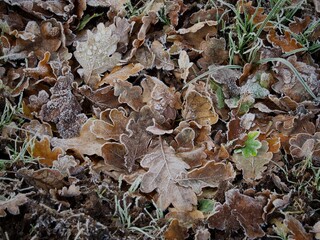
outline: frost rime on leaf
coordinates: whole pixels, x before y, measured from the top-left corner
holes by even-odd
[[[84,71],[84,81],[90,85],[94,86],[100,78],[99,74],[112,69],[119,61],[121,58],[121,54],[115,52],[117,48],[117,44],[120,40],[119,36],[114,33],[115,29],[115,25],[113,24],[107,27],[105,27],[103,23],[99,23],[97,27],[97,32],[95,33],[88,31],[87,40],[86,42],[78,42],[76,50],[74,54],[77,60],[81,65]]]
[[[171,147],[164,141],[160,138],[158,147],[151,153],[145,156],[140,163],[142,167],[150,169],[143,177],[140,189],[144,192],[149,193],[156,189],[159,195],[157,203],[160,208],[164,210],[172,203],[175,208],[186,211],[190,211],[197,201],[197,198],[192,189],[180,186],[176,182],[181,174],[186,174],[189,167],[183,160],[176,155],[174,149]]]

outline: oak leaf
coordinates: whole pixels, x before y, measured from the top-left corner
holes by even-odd
[[[303,47],[296,39],[291,37],[290,33],[287,31],[285,31],[285,35],[283,36],[279,36],[274,29],[272,29],[267,36],[268,41],[275,47],[277,46],[281,48],[283,52],[290,52]]]
[[[254,198],[240,193],[238,189],[231,189],[225,193],[226,202],[222,205],[218,205],[214,214],[208,219],[209,227],[214,228],[220,230],[232,231],[236,231],[242,227],[246,235],[250,238],[262,238],[265,234],[260,225],[264,224],[263,216],[263,209],[267,202],[264,196],[259,196]]]
[[[236,166],[238,169],[243,171],[243,176],[245,180],[250,181],[257,180],[261,178],[262,178],[262,174],[267,168],[265,165],[269,163],[274,155],[270,152],[268,152],[268,145],[267,141],[262,141],[262,147],[258,149],[257,154],[258,155],[254,156],[246,157],[241,154],[236,153],[232,156],[233,160],[236,164]]]
[[[120,40],[119,36],[114,33],[115,29],[115,25],[113,24],[107,27],[102,23],[97,24],[97,30],[94,34],[92,31],[87,31],[87,42],[77,42],[76,50],[74,53],[75,57],[80,64],[83,68],[84,72],[84,81],[92,87],[95,87],[97,82],[100,79],[99,74],[107,71],[112,69],[119,62],[121,58],[121,54],[116,52],[117,48],[117,44]]]
[[[80,131],[80,135],[77,137],[66,139],[52,138],[51,143],[54,147],[59,147],[64,150],[66,151],[70,149],[74,150],[74,151],[83,156],[84,155],[95,155],[101,156],[102,153],[101,150],[102,145],[106,142],[105,140],[97,138],[96,135],[91,132],[90,128],[92,127],[94,120],[92,119],[88,119],[86,123],[82,126]]]
[[[180,185],[187,187],[191,187],[196,194],[201,194],[202,188],[206,187],[210,187],[214,188],[219,187],[219,184],[224,181],[232,181],[235,177],[236,174],[233,168],[231,163],[217,163],[214,161],[210,161],[202,167],[195,169],[191,171],[183,178],[177,180]]]
[[[104,144],[101,149],[103,159],[104,158],[105,163],[115,170],[122,171],[120,170],[126,169],[125,164],[125,155],[126,153],[124,145],[114,142],[108,142]]]
[[[24,179],[28,184],[33,186],[37,188],[41,188],[44,190],[48,191],[51,189],[60,189],[69,184],[64,179],[64,175],[61,174],[61,172],[55,169],[46,168],[42,168],[36,171],[32,169],[30,169],[22,168],[18,170],[16,175],[19,177],[23,177]]]
[[[164,234],[164,238],[167,240],[183,240],[187,238],[188,236],[188,229],[180,226],[179,223],[180,222],[176,219],[173,219],[170,224],[168,228]]]
[[[20,213],[19,206],[21,206],[28,202],[28,198],[25,193],[24,195],[20,193],[15,196],[9,199],[5,200],[0,200],[0,217],[4,217],[8,214],[4,211],[6,210],[10,213],[14,215],[18,215]]]
[[[126,116],[126,112],[123,110],[119,109],[112,109],[109,114],[109,116],[111,123],[109,123],[103,120],[94,120],[92,125],[91,128],[91,132],[96,135],[97,138],[101,138],[105,140],[111,140],[119,141],[120,135],[126,132],[126,126],[129,120]]]
[[[308,234],[303,226],[300,222],[299,220],[290,215],[286,215],[286,220],[285,218],[284,223],[292,234],[293,239],[302,240],[311,240],[312,238],[312,234]]]
[[[210,98],[199,93],[194,90],[188,92],[185,98],[184,107],[182,111],[182,115],[185,120],[193,120],[200,124],[201,125],[211,125],[215,124],[218,120],[219,118],[213,106],[212,101]]]
[[[59,155],[62,154],[63,154],[63,152],[61,148],[56,148],[52,150],[51,151],[50,145],[49,138],[45,136],[42,140],[39,141],[35,139],[34,143],[33,141],[33,146],[27,149],[30,155],[35,158],[38,158],[40,163],[47,166],[51,166],[53,165],[53,161],[57,160]]]
[[[148,172],[143,177],[140,188],[142,192],[148,193],[156,190],[159,195],[157,201],[157,205],[163,210],[167,208],[171,203],[176,208],[180,210],[190,211],[197,202],[196,194],[189,188],[183,187],[177,184],[178,178],[183,174],[187,173],[186,169],[189,167],[183,160],[176,155],[174,149],[171,147],[164,141],[160,137],[159,143],[156,149],[154,149],[152,153],[146,155],[142,160],[140,164],[143,168],[147,168]]]

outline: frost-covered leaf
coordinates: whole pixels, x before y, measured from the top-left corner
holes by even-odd
[[[111,166],[112,169],[120,171],[124,169],[126,169],[125,164],[125,157],[126,151],[124,145],[114,142],[107,142],[102,146],[101,150],[104,161],[107,165]]]
[[[285,221],[284,222],[292,235],[293,239],[302,240],[310,240],[312,239],[312,235],[306,232],[304,227],[303,226],[297,219],[292,216],[288,214],[287,213]]]
[[[181,77],[184,80],[186,80],[189,74],[189,68],[194,64],[192,63],[191,63],[188,55],[186,51],[181,51],[179,56],[178,63],[179,67],[182,72]]]
[[[250,181],[257,180],[261,178],[262,178],[262,174],[267,168],[266,164],[268,164],[271,160],[273,156],[272,152],[268,152],[268,145],[267,141],[262,141],[262,147],[258,149],[257,154],[256,156],[245,157],[243,154],[236,153],[232,155],[233,160],[236,164],[236,166],[238,169],[243,171],[243,176],[245,180]]]
[[[103,120],[94,120],[91,128],[91,132],[96,135],[97,138],[101,138],[105,140],[114,140],[118,141],[120,137],[121,134],[125,133],[127,124],[129,120],[126,116],[126,112],[124,110],[120,109],[112,109],[109,114],[109,116],[111,123],[107,122]]]
[[[180,185],[187,187],[191,187],[196,194],[200,194],[203,187],[210,187],[214,188],[219,187],[219,184],[224,181],[232,181],[236,174],[233,168],[231,163],[226,164],[222,163],[217,163],[214,161],[210,161],[202,167],[195,169],[191,171],[183,178],[177,180]]]
[[[101,156],[101,149],[102,145],[106,142],[104,139],[98,138],[90,130],[93,125],[94,119],[88,119],[86,123],[81,127],[80,134],[78,137],[70,138],[68,139],[52,138],[51,143],[54,147],[59,147],[64,150],[66,151],[70,149],[74,150],[74,151],[83,156],[84,155],[95,155]]]
[[[168,228],[165,232],[164,234],[164,238],[167,240],[183,240],[187,238],[189,234],[188,233],[188,229],[180,226],[179,223],[180,222],[176,219],[173,219],[170,224]]]
[[[34,186],[34,187],[43,189],[47,191],[51,189],[60,189],[63,187],[68,185],[68,184],[64,179],[64,175],[61,174],[61,172],[55,169],[46,168],[42,168],[38,170],[36,170],[23,168],[18,170],[16,175],[23,178],[28,184]]]
[[[273,29],[272,29],[267,36],[268,41],[275,47],[277,47],[277,46],[281,48],[283,52],[290,52],[303,47],[295,38],[292,38],[290,32],[286,31],[284,36],[278,36],[275,30]]]
[[[62,154],[63,154],[63,152],[61,148],[56,148],[52,150],[51,151],[49,138],[45,136],[42,140],[38,141],[37,139],[34,140],[33,145],[34,146],[30,147],[27,149],[31,156],[35,158],[38,158],[40,163],[47,166],[52,166],[54,161],[57,160],[59,155]]]
[[[11,214],[16,215],[20,214],[20,212],[19,207],[23,205],[28,202],[28,198],[25,193],[24,195],[20,193],[15,196],[9,199],[5,200],[0,200],[0,217],[6,217],[7,214],[5,210],[6,210]]]
[[[67,75],[58,77],[56,84],[50,89],[52,95],[47,103],[42,106],[40,113],[40,115],[44,121],[47,121],[56,123],[59,134],[64,138],[70,138],[78,135],[81,126],[87,119],[86,115],[81,113],[82,108],[76,98],[73,94],[71,90],[71,86],[73,82],[74,78],[71,73],[67,73]]]
[[[186,170],[190,167],[177,156],[173,148],[160,138],[158,145],[153,151],[145,156],[140,163],[142,167],[147,168],[148,172],[143,177],[140,188],[144,192],[148,193],[156,190],[159,195],[157,201],[157,205],[164,210],[171,204],[176,208],[181,210],[190,211],[195,204],[196,206],[196,196],[193,191],[189,188],[178,185],[177,181],[182,174],[186,174]]]
[[[237,149],[233,152],[238,153],[242,152],[243,156],[247,158],[253,156],[257,156],[257,150],[263,146],[259,140],[256,140],[260,134],[260,132],[258,131],[252,131],[247,134],[247,138],[244,144],[246,145],[244,147],[240,149]]]
[[[208,219],[208,223],[210,228],[224,231],[238,231],[242,227],[246,235],[250,238],[259,238],[264,237],[265,233],[261,227],[264,223],[263,217],[263,209],[267,202],[267,201],[263,196],[259,196],[254,198],[240,193],[238,189],[231,189],[225,193],[226,202],[222,205],[218,205],[215,209],[215,213]]]
[[[185,98],[184,106],[182,111],[182,115],[185,120],[193,120],[200,124],[201,125],[211,125],[215,124],[218,120],[219,118],[213,106],[212,101],[209,97],[203,95],[194,90],[190,90],[187,94]]]
[[[77,60],[84,69],[84,81],[91,86],[94,87],[100,78],[98,75],[112,69],[119,62],[121,58],[121,54],[116,52],[117,48],[117,44],[120,40],[119,36],[114,33],[115,29],[115,25],[113,24],[107,27],[102,23],[97,24],[97,30],[95,33],[91,31],[87,31],[87,42],[78,42],[76,50],[74,54]]]

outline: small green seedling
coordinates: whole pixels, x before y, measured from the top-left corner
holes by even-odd
[[[247,139],[245,142],[245,147],[238,149],[235,150],[235,153],[242,153],[244,157],[258,156],[257,155],[257,151],[262,145],[260,141],[255,139],[260,135],[260,133],[259,131],[252,131],[247,134]]]

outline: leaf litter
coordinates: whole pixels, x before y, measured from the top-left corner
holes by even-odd
[[[320,119],[319,100],[320,85],[319,56],[320,45],[318,1],[222,1],[126,1],[39,1],[22,1],[6,0],[0,3],[0,134],[0,239],[247,239],[319,239],[320,154]]]

